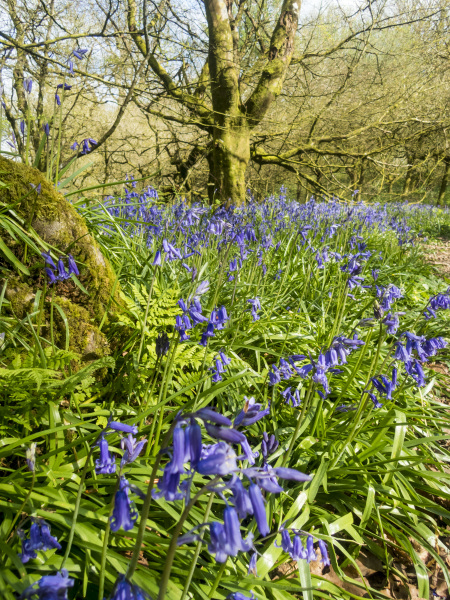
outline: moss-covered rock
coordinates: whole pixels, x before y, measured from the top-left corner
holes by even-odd
[[[71,253],[75,259],[80,271],[79,279],[89,295],[84,294],[77,288],[72,280],[57,283],[55,293],[58,297],[58,304],[66,311],[70,327],[70,348],[85,356],[103,356],[108,353],[109,348],[105,337],[97,328],[106,311],[110,317],[122,304],[119,285],[114,286],[116,276],[108,260],[103,255],[97,243],[89,233],[86,223],[69,201],[36,169],[0,156],[0,180],[7,185],[1,189],[1,202],[14,204],[14,209],[22,218],[26,225],[30,225],[43,240],[51,246],[53,255]],[[7,297],[16,316],[22,316],[28,312],[37,289],[42,288],[44,279],[41,269],[31,268],[41,259],[28,253],[27,266],[30,267],[31,276],[15,276],[8,281]],[[24,247],[21,242],[10,239],[7,243],[21,261],[24,255]],[[35,187],[40,185],[41,193],[37,195],[30,183]]]

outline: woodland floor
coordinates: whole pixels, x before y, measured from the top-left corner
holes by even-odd
[[[352,566],[347,567],[343,570],[348,576],[362,582],[362,577],[367,585],[380,591],[385,597],[401,600],[421,600],[417,586],[417,580],[412,559],[404,552],[395,552],[390,545],[390,552],[393,559],[391,572],[387,574],[383,567],[382,562],[365,548],[361,553],[356,561],[360,573]],[[424,249],[428,261],[435,267],[437,274],[450,284],[450,239],[446,237],[430,241]],[[440,599],[450,600],[450,591],[447,586],[441,570],[434,559],[427,551],[420,547],[411,539],[416,551],[430,572],[430,599]],[[342,581],[331,567],[323,570],[320,562],[311,563],[311,571],[340,586],[351,594],[369,598],[372,596],[351,583]],[[448,536],[441,536],[439,540],[448,550],[438,546],[440,554],[450,569],[450,527],[447,527]],[[296,569],[296,563],[288,563],[281,565],[278,570],[278,576],[297,576]],[[450,390],[450,374],[448,366],[443,363],[436,363],[431,366],[436,372],[448,377]],[[444,508],[450,511],[450,500]],[[449,398],[442,398],[443,402],[449,403]],[[443,444],[450,444],[450,440],[446,440]],[[395,542],[386,537],[387,541]]]

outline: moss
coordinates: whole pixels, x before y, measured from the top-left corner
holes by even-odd
[[[31,312],[32,304],[35,298],[35,293],[32,287],[25,282],[21,281],[19,277],[13,277],[8,280],[6,292],[6,299],[10,302],[12,311],[19,319],[23,319],[28,312]]]
[[[69,249],[80,266],[80,280],[91,296],[85,298],[80,301],[98,321],[102,318],[111,294],[115,280],[115,275],[108,260],[103,256],[98,245],[89,233],[86,223],[67,199],[53,187],[37,169],[10,160],[0,156],[0,179],[8,186],[2,190],[2,201],[15,204],[15,209],[24,220],[32,226],[42,239],[62,253],[66,253]],[[34,186],[41,185],[41,194],[37,195],[31,188],[31,182]],[[114,300],[120,305],[119,285],[116,288]],[[116,306],[113,301],[110,306],[110,311],[114,311]]]
[[[109,354],[110,350],[108,342],[105,336],[92,321],[87,310],[66,298],[58,296],[54,298],[54,302],[62,309],[68,322],[69,328],[69,349],[81,355],[82,360],[93,360]],[[61,345],[65,344],[66,329],[65,325],[58,311],[54,311],[55,324],[61,337]]]

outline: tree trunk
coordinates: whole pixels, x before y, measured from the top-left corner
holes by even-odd
[[[443,173],[443,175],[439,192],[437,201],[437,205],[439,205],[443,204],[445,194],[448,184],[448,179],[450,168],[450,157],[449,157],[445,159],[444,175]]]
[[[219,198],[227,207],[233,204],[240,204],[244,202],[246,193],[245,174],[250,157],[249,133],[244,123],[241,127],[230,127],[225,130],[217,128],[214,133],[214,143],[209,163],[210,173],[208,188],[208,194],[210,202]]]

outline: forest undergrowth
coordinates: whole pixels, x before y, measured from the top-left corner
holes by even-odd
[[[75,255],[59,256],[63,250],[29,244],[36,288],[26,316],[16,314],[6,295],[17,257],[7,255],[2,265],[0,352],[0,471],[0,595],[5,598],[138,600],[148,597],[173,600],[198,599],[388,598],[393,596],[393,578],[407,595],[445,598],[450,582],[450,435],[449,398],[450,282],[425,261],[425,245],[450,227],[450,213],[430,206],[311,200],[302,205],[281,195],[229,209],[182,203],[162,204],[152,188],[138,192],[131,181],[123,196],[87,202],[83,198],[73,202],[117,276],[114,288],[99,325],[110,349],[104,356],[83,358],[69,345],[74,331],[54,293],[84,294],[89,305],[89,289],[84,288],[85,266]],[[370,556],[376,565],[368,575],[362,558]]]

